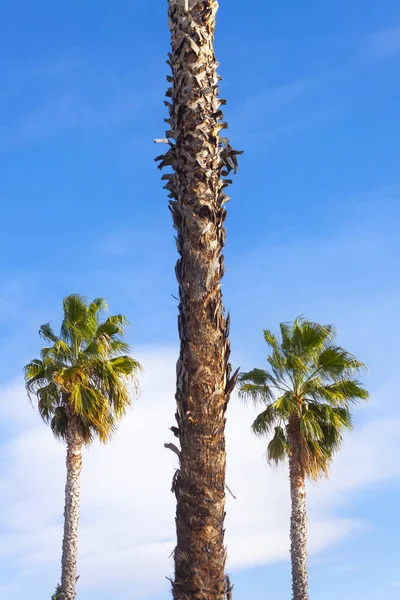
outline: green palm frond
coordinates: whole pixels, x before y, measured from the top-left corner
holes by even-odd
[[[273,351],[280,352],[279,341],[277,337],[269,330],[263,330],[264,336],[264,338],[267,343],[272,349]]]
[[[252,428],[253,432],[257,435],[262,435],[270,433],[275,424],[279,419],[276,411],[272,405],[269,405],[265,410],[260,413],[252,424]]]
[[[327,342],[333,339],[335,334],[335,331],[332,325],[321,325],[317,323],[308,321],[299,317],[295,321],[293,327],[293,345],[297,352],[305,357],[309,358],[315,353],[322,350]]]
[[[41,386],[36,393],[38,401],[38,407],[39,413],[43,420],[48,423],[50,422],[56,410],[60,404],[60,396],[59,391],[55,383],[51,381],[51,382],[46,385]]]
[[[281,341],[281,349],[283,354],[285,354],[292,351],[293,347],[293,326],[288,323],[280,323]]]
[[[69,332],[74,329],[78,329],[81,327],[87,327],[88,325],[87,321],[88,313],[88,300],[82,296],[77,294],[74,294],[67,297],[63,300],[64,318],[61,327],[61,333],[64,338],[68,338]]]
[[[329,407],[329,419],[325,420],[333,425],[335,428],[340,429],[344,428],[351,429],[353,425],[352,415],[350,411],[347,407]]]
[[[100,317],[102,313],[108,310],[108,304],[104,298],[97,298],[90,303],[87,307],[87,312],[85,326],[85,341],[88,342],[96,336],[96,332],[100,323]]]
[[[117,357],[121,355],[122,354],[128,354],[130,350],[130,346],[125,342],[121,340],[117,339],[113,339],[110,343],[109,350],[109,354],[113,357]],[[135,368],[137,368],[140,372],[141,368],[140,365],[137,364]]]
[[[104,323],[100,324],[97,330],[97,337],[103,334],[110,336],[120,336],[124,335],[126,328],[129,324],[128,320],[125,316],[121,315],[115,315],[108,318]]]
[[[268,364],[269,363],[275,378],[281,380],[287,370],[287,357],[281,352],[274,350],[270,356],[267,357]]]
[[[30,397],[37,396],[39,413],[44,421],[50,424],[55,436],[65,439],[70,415],[79,417],[83,437],[86,443],[90,443],[95,436],[103,442],[107,441],[115,430],[117,421],[122,417],[131,402],[131,393],[134,389],[141,367],[138,361],[129,356],[130,347],[122,338],[128,322],[123,315],[111,316],[101,324],[100,314],[108,308],[104,299],[99,298],[90,303],[80,295],[71,295],[63,300],[64,316],[61,327],[60,337],[56,336],[48,324],[41,327],[41,337],[54,344],[41,350],[41,359],[33,359],[24,369],[26,388]],[[133,390],[127,386],[130,381],[134,384]]]
[[[136,360],[129,356],[125,355],[126,356],[121,356],[113,358],[109,361],[112,366],[113,370],[118,374],[128,376],[132,374],[136,374],[137,372],[142,370],[141,366]]]
[[[53,342],[53,343],[57,342],[59,338],[57,337],[51,327],[50,323],[42,324],[39,330],[39,334],[41,338],[49,342]]]
[[[67,427],[68,419],[66,414],[65,407],[60,406],[55,409],[52,417],[50,423],[51,428],[54,435],[57,438],[64,440],[66,439],[67,431]]]
[[[88,319],[93,320],[93,324],[97,327],[99,323],[99,318],[102,313],[108,311],[108,306],[107,301],[103,298],[96,298],[89,304],[88,309]]]
[[[245,383],[251,383],[255,385],[262,385],[260,386],[266,385],[269,380],[269,375],[267,371],[260,369],[253,369],[253,371],[240,373],[239,377],[239,381]]]
[[[42,347],[41,353],[42,359],[50,358],[51,359],[62,362],[66,364],[73,360],[73,354],[69,345],[65,341],[61,339],[57,339],[54,344],[50,347]]]
[[[289,372],[293,374],[293,379],[296,380],[307,374],[308,370],[308,365],[304,356],[299,356],[294,353],[289,353],[286,359],[286,368]]]
[[[327,476],[332,455],[329,454],[324,446],[324,440],[318,440],[306,438],[302,439],[300,455],[302,467],[306,476],[311,479],[316,480],[322,476]]]
[[[261,402],[266,404],[274,399],[273,393],[269,384],[275,385],[276,381],[267,371],[259,369],[254,369],[248,373],[244,372],[239,375],[239,384],[240,382],[239,395],[244,399],[250,399],[254,402],[257,403]]]
[[[312,398],[316,401],[327,402],[333,405],[347,406],[350,403],[355,403],[359,401],[368,399],[368,392],[358,380],[348,378],[324,385],[322,381],[320,380],[308,382],[304,389],[304,394]]]
[[[277,426],[275,429],[274,435],[268,445],[267,450],[267,455],[268,461],[276,465],[285,460],[288,454],[289,449],[287,440],[285,434],[284,430],[281,426]]]
[[[275,400],[275,402],[271,405],[281,419],[287,420],[291,416],[300,416],[301,406],[296,399],[292,393],[286,393]]]
[[[350,376],[366,366],[360,362],[351,354],[346,351],[342,348],[337,346],[329,346],[322,351],[317,358],[316,365],[320,374],[325,377],[335,380],[339,378]]]
[[[251,399],[255,404],[262,403],[268,403],[273,399],[273,395],[272,391],[269,386],[265,385],[257,385],[250,383],[243,383],[240,388],[239,395],[244,399]]]
[[[300,434],[302,438],[311,440],[316,441],[321,441],[323,438],[323,432],[321,428],[321,420],[318,414],[312,411],[308,410],[304,410],[299,420],[300,424]]]
[[[32,361],[24,367],[24,372],[26,384],[26,388],[28,392],[28,395],[32,395],[36,394],[37,390],[51,382],[54,374],[58,367],[57,363],[51,359],[47,358],[44,360],[40,360],[36,359]]]
[[[36,377],[43,373],[44,373],[45,368],[44,361],[40,359],[33,359],[31,362],[26,365],[25,364],[24,370],[25,378],[31,379]]]
[[[342,427],[333,424],[329,425],[323,424],[322,426],[323,436],[322,440],[324,449],[327,456],[331,459],[336,452],[340,449],[343,442]]]

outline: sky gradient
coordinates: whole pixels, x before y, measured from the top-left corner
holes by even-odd
[[[166,56],[169,46],[165,1],[67,2],[4,0],[0,2],[0,190],[2,213],[0,288],[0,597],[17,600],[49,598],[59,578],[65,453],[29,405],[23,387],[22,366],[40,352],[39,324],[51,320],[56,328],[61,317],[61,299],[69,293],[107,297],[112,312],[123,312],[132,321],[128,336],[135,356],[145,365],[141,396],[110,448],[93,447],[84,458],[78,600],[168,599],[168,576],[173,570],[168,558],[174,546],[174,499],[169,490],[176,460],[163,448],[174,413],[174,364],[178,350],[174,235],[165,193],[153,158],[159,153],[152,140],[164,136]],[[231,144],[244,152],[228,206],[224,302],[231,314],[232,363],[245,369],[264,366],[266,350],[261,331],[303,314],[314,320],[337,324],[340,343],[369,365],[364,381],[372,394],[369,404],[355,411],[356,426],[334,464],[331,481],[309,486],[310,546],[310,597],[320,600],[395,600],[399,597],[400,575],[398,556],[400,469],[397,459],[400,419],[397,385],[399,361],[400,249],[400,123],[398,101],[400,90],[400,6],[392,1],[283,2],[278,5],[255,0],[246,7],[238,0],[220,0],[216,43]],[[237,600],[263,596],[285,600],[291,595],[288,550],[289,506],[287,473],[269,468],[263,455],[267,441],[254,439],[248,429],[255,411],[233,396],[228,417],[228,482],[238,499],[227,498],[228,565]]]

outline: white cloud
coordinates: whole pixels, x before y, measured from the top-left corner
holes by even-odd
[[[79,562],[80,586],[96,590],[96,597],[105,599],[118,590],[120,597],[145,596],[169,589],[165,576],[172,574],[173,564],[168,558],[174,547],[174,523],[175,501],[169,489],[177,458],[162,446],[171,437],[169,430],[174,418],[174,379],[176,351],[168,348],[152,351],[143,347],[136,352],[145,368],[142,384],[142,395],[123,422],[113,443],[107,447],[96,445],[85,453],[82,481],[81,537]],[[0,563],[13,568],[5,585],[20,585],[22,599],[26,594],[29,578],[41,572],[47,587],[53,588],[58,576],[61,539],[64,477],[64,447],[56,442],[29,405],[21,384],[15,383],[0,391],[0,421],[9,433],[0,446],[3,469],[0,476]],[[228,446],[228,465],[227,482],[237,499],[227,496],[227,539],[230,570],[288,559],[289,493],[286,469],[277,471],[270,468],[263,457],[266,442],[251,435],[248,427],[256,411],[233,397],[229,412],[227,432]],[[347,536],[364,530],[367,524],[346,516],[346,507],[354,495],[373,483],[400,476],[399,467],[392,458],[400,430],[400,421],[380,420],[363,426],[351,434],[335,464],[331,480],[309,488],[310,528],[310,552],[315,554]],[[376,436],[385,440],[378,447],[372,443]]]

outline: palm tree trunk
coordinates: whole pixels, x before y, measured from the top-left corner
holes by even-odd
[[[291,548],[292,580],[293,600],[308,600],[307,552],[307,521],[305,479],[304,470],[301,463],[301,453],[299,424],[298,420],[290,420],[288,428],[288,439],[290,451],[289,468],[291,500],[291,526],[290,530]]]
[[[68,421],[67,444],[67,457],[66,461],[67,475],[65,490],[64,530],[62,554],[61,593],[61,600],[75,600],[76,597],[75,592],[77,568],[79,514],[80,486],[80,477],[82,465],[82,452],[83,440],[80,428],[79,420],[75,417],[71,416]]]
[[[223,101],[218,98],[217,64],[214,52],[214,27],[218,3],[212,0],[169,0],[169,21],[172,37],[172,50],[169,63],[172,69],[171,87],[167,94],[173,103],[166,102],[170,115],[168,136],[170,148],[166,155],[159,157],[161,167],[170,166],[175,173],[162,176],[170,193],[170,207],[177,232],[177,247],[181,257],[176,267],[180,296],[178,325],[181,345],[177,371],[177,428],[172,428],[181,443],[180,468],[175,477],[173,487],[177,498],[175,567],[174,600],[224,600],[229,586],[225,574],[224,520],[226,451],[225,446],[225,412],[237,375],[230,377],[228,329],[230,324],[225,320],[220,281],[224,272],[222,250],[225,240],[224,224],[226,213],[223,204],[228,200],[223,191],[228,182],[220,179],[236,166],[236,153],[218,133],[226,124],[221,123]]]

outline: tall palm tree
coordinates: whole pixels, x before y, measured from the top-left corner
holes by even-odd
[[[79,513],[80,479],[83,444],[89,444],[95,437],[106,443],[115,430],[117,421],[123,416],[131,401],[128,385],[129,381],[136,383],[136,375],[140,369],[139,363],[128,355],[129,347],[122,339],[128,320],[122,315],[111,316],[101,323],[101,313],[107,309],[106,300],[99,298],[90,303],[80,295],[70,295],[63,300],[64,316],[59,337],[55,334],[48,322],[40,327],[39,334],[50,345],[41,349],[41,358],[32,360],[24,369],[28,395],[36,395],[40,417],[50,425],[54,436],[66,442],[67,449],[63,547],[62,545],[61,600],[75,600]]]
[[[160,168],[169,167],[173,171],[163,176],[171,198],[170,206],[177,235],[177,247],[181,257],[176,268],[180,297],[178,325],[181,345],[177,369],[177,427],[172,429],[180,442],[181,450],[168,443],[180,456],[180,467],[175,476],[173,487],[177,498],[175,568],[173,591],[175,600],[223,600],[228,588],[225,571],[224,522],[226,453],[225,448],[225,413],[231,392],[236,382],[237,374],[232,377],[229,362],[229,321],[225,318],[221,292],[221,281],[224,271],[222,251],[225,240],[225,188],[231,181],[223,178],[237,167],[237,153],[220,133],[225,127],[221,106],[226,102],[218,97],[217,63],[214,51],[214,30],[218,2],[211,0],[169,0],[169,22],[172,40],[172,50],[168,62],[172,70],[171,87],[167,92],[169,113],[167,138],[155,141],[169,143],[168,152],[158,158]]]
[[[273,352],[268,356],[269,370],[255,369],[247,373],[240,373],[240,394],[267,405],[254,422],[252,428],[257,435],[273,434],[266,453],[270,462],[277,464],[288,459],[292,508],[291,521],[291,551],[293,600],[308,600],[307,559],[307,521],[305,483],[306,478],[316,479],[323,475],[328,475],[329,465],[335,453],[341,446],[343,430],[352,427],[351,408],[353,403],[367,398],[368,394],[356,377],[363,365],[354,356],[335,344],[335,333],[332,325],[325,326],[299,318],[292,325],[281,323],[281,340],[266,329],[263,336]]]

